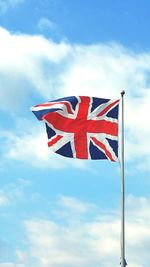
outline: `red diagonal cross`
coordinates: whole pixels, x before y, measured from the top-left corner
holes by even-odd
[[[76,154],[76,157],[82,159],[87,159],[88,157],[88,150],[87,133],[100,133],[109,134],[115,136],[117,136],[118,132],[118,125],[117,123],[104,120],[97,120],[87,119],[90,103],[90,97],[80,97],[81,102],[79,103],[79,107],[78,112],[76,118],[67,118],[56,112],[49,113],[45,115],[44,115],[43,119],[47,121],[49,123],[53,125],[53,127],[61,131],[69,133],[74,133],[74,142]]]

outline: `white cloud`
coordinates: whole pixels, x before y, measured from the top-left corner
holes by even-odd
[[[49,98],[53,94],[54,86],[55,72],[58,73],[57,68],[54,68],[65,56],[69,51],[69,45],[62,43],[58,45],[39,36],[19,35],[15,35],[11,34],[6,30],[0,27],[0,40],[1,46],[0,55],[1,59],[0,66],[0,76],[1,84],[0,88],[1,94],[0,105],[2,110],[10,111],[13,113],[17,106],[21,107],[23,108],[26,103],[26,100],[32,95],[34,90],[40,93],[41,96]]]
[[[120,220],[118,210],[116,215],[116,211],[112,211],[110,216],[109,212],[106,220],[103,214],[98,207],[94,210],[94,214],[92,219],[88,215],[89,211],[93,211],[93,203],[81,202],[79,199],[73,198],[75,204],[88,212],[84,212],[84,217],[80,217],[81,210],[73,207],[77,216],[73,220],[71,208],[66,207],[66,201],[72,200],[70,197],[64,196],[60,198],[65,200],[64,206],[55,204],[59,212],[60,211],[64,210],[68,212],[67,218],[63,218],[63,224],[61,218],[56,220],[36,218],[29,219],[23,222],[25,231],[24,235],[25,237],[26,249],[17,248],[16,253],[16,263],[1,263],[0,267],[26,267],[30,266],[35,267],[76,267],[81,266],[83,267],[98,266],[102,267],[107,266],[111,267],[119,265],[120,255]],[[149,250],[150,242],[150,231],[149,227],[150,223],[150,216],[148,215],[150,210],[149,206],[150,200],[143,197],[138,198],[131,195],[127,199],[126,222],[126,257],[128,264],[133,267],[146,267],[150,260]],[[87,211],[87,206],[89,207]]]
[[[93,217],[93,220],[88,221],[87,217],[81,224],[81,220],[73,222],[68,220],[68,223],[63,226],[58,223],[46,220],[34,220],[26,221],[25,225],[31,247],[31,255],[35,257],[40,263],[40,266],[59,266],[60,262],[62,266],[91,266],[91,264],[98,266],[113,266],[118,264],[120,252],[120,244],[119,240],[120,232],[120,222],[118,217],[110,217],[108,221],[104,219],[102,214],[98,214],[98,209],[96,213],[99,217]],[[150,218],[146,216],[149,212],[148,199],[142,197],[140,198],[136,198],[130,195],[127,200],[128,208],[126,222],[126,253],[128,264],[131,266],[138,266],[145,267],[150,259],[149,251],[150,239],[150,228],[149,230]],[[70,211],[68,209],[68,214],[72,216]],[[86,202],[81,204],[86,207]],[[81,203],[77,198],[76,201]],[[140,212],[142,209],[142,215]]]
[[[29,221],[31,222],[26,222],[26,226],[31,245],[32,246],[31,255],[37,259],[37,263],[39,261],[41,266],[50,266],[48,265],[56,266],[91,266],[92,263],[97,266],[104,257],[104,253],[108,254],[108,250],[113,254],[112,250],[116,248],[112,245],[116,242],[109,238],[109,248],[104,251],[104,249],[100,249],[106,245],[102,246],[102,241],[99,240],[99,237],[95,236],[88,232],[89,228],[85,225],[81,227],[76,225],[76,227],[68,226],[70,227],[62,227],[56,224],[49,221]],[[98,246],[100,252],[98,256]],[[43,226],[45,230],[43,232]],[[38,233],[38,239],[36,237]],[[97,238],[97,240],[93,241]]]
[[[116,211],[113,211],[110,217],[108,213],[107,221],[97,206],[94,214],[93,219],[89,219],[88,214],[85,213],[85,217],[81,219],[80,215],[81,209],[75,209],[79,216],[77,217],[73,221],[71,209],[68,209],[68,215],[63,221],[57,219],[57,221],[37,218],[24,221],[24,225],[26,233],[26,244],[28,245],[26,250],[16,249],[17,263],[11,266],[20,266],[27,267],[32,265],[34,267],[46,267],[50,266],[57,267],[81,267],[99,266],[102,267],[107,266],[111,267],[119,265],[120,251],[120,222],[119,215],[116,216]],[[135,267],[146,267],[150,259],[149,251],[150,239],[150,231],[149,227],[150,221],[150,217],[145,217],[147,213],[149,213],[148,199],[141,197],[140,199],[133,196],[129,196],[127,200],[126,225],[126,256],[128,265]],[[88,206],[90,211],[93,211],[93,203],[83,203],[79,200],[74,198],[73,201],[86,210],[87,206]],[[61,196],[68,201],[73,200],[66,196]],[[64,206],[60,205],[58,209],[62,210]],[[64,205],[65,210],[66,212],[66,205]],[[138,211],[142,210],[142,214]]]
[[[35,260],[35,265],[42,267],[53,266],[69,266],[73,267],[78,266],[85,266],[87,267],[92,265],[99,266],[113,266],[113,264],[117,263],[117,250],[119,254],[119,235],[118,222],[112,223],[100,223],[95,221],[89,222],[86,220],[82,222],[76,218],[75,220],[72,220],[72,213],[69,209],[67,219],[69,220],[63,224],[48,220],[29,220],[25,222],[25,226],[27,233],[29,245],[29,254],[28,252],[29,262],[33,257]],[[73,201],[79,204],[86,208],[89,204],[83,203],[76,199]],[[80,216],[80,210],[78,210],[79,214]],[[91,208],[93,205],[91,203]],[[109,259],[106,258],[109,256]]]
[[[150,153],[150,147],[148,146],[150,131],[150,125],[146,114],[149,114],[150,91],[149,80],[150,58],[150,53],[135,53],[117,44],[112,43],[108,44],[87,45],[71,44],[63,42],[56,43],[40,36],[36,36],[13,34],[0,27],[0,41],[1,45],[0,56],[0,78],[1,82],[0,89],[1,93],[0,104],[1,109],[12,113],[17,112],[17,108],[28,109],[27,105],[33,94],[37,97],[47,100],[69,95],[91,95],[99,97],[114,98],[119,98],[121,89],[126,89],[125,102],[125,122],[126,130],[125,151],[126,159],[132,162],[136,161],[136,165],[139,161],[139,167],[149,169],[149,161],[141,166],[140,159],[145,163]],[[13,145],[11,152],[12,157],[15,157],[14,147]],[[29,135],[24,140],[26,143],[28,138],[31,140]],[[29,149],[28,154],[34,152]],[[16,140],[19,145],[20,140]]]

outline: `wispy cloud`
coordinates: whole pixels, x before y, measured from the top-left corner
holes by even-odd
[[[0,191],[0,207],[5,207],[7,205],[11,205],[19,199],[23,199],[24,198],[24,194],[25,188],[29,186],[30,185],[30,181],[26,179],[20,178],[14,184],[13,182],[5,185]]]
[[[7,205],[8,203],[9,205],[9,199],[8,198],[2,190],[0,192],[0,207],[3,206]]]
[[[0,12],[5,13],[9,8],[13,8],[19,5],[20,4],[21,4],[26,0],[0,0]]]
[[[37,26],[40,31],[42,31],[46,29],[47,30],[53,30],[57,28],[56,24],[52,21],[44,17],[40,19]]]
[[[96,207],[90,203],[84,203],[80,201],[73,197],[60,196],[60,198],[58,200],[59,205],[60,205],[65,209],[69,210],[69,212],[77,213],[78,214],[82,214],[86,213],[92,209],[93,209]]]
[[[0,263],[0,267],[24,267],[22,265],[9,262],[5,263]]]

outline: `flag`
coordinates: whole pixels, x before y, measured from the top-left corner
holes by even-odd
[[[119,100],[113,100],[93,97],[83,96],[73,96],[62,98],[37,105],[31,108],[32,111],[39,120],[43,120],[46,125],[46,129],[48,137],[48,145],[54,152],[66,157],[82,159],[90,159],[94,160],[99,159],[106,159],[117,162],[118,160],[118,112]]]

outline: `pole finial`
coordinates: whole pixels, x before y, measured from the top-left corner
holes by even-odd
[[[125,91],[123,89],[121,92],[121,93],[122,98],[125,94]]]

